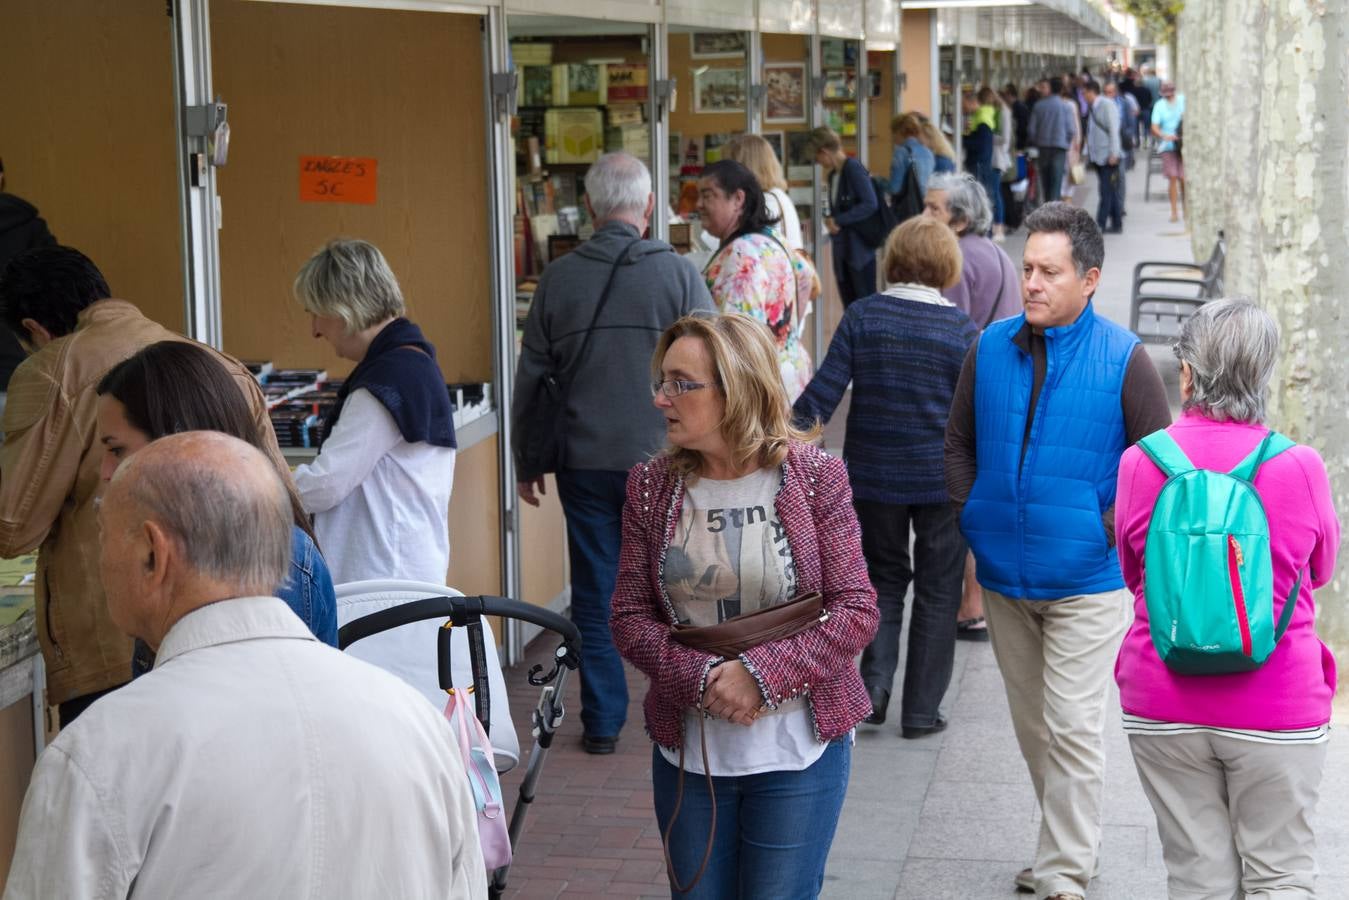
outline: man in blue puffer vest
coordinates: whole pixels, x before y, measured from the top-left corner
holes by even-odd
[[[1087,211],[1055,201],[1028,216],[1022,278],[1023,314],[991,324],[966,356],[948,421],[945,451],[946,483],[976,561],[992,645],[1004,680],[1018,742],[1031,775],[1042,812],[1038,849],[1032,868],[1017,874],[1017,887],[1051,900],[1081,900],[1098,865],[1104,764],[1103,725],[1107,687],[1133,600],[1123,586],[1114,544],[1114,501],[1119,458],[1126,447],[1171,422],[1164,386],[1145,349],[1133,333],[1095,314],[1090,300],[1099,282],[1104,250],[1102,235]]]

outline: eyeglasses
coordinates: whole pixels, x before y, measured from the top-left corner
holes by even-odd
[[[652,381],[651,387],[653,397],[659,393],[668,398],[675,398],[688,392],[714,386],[710,383],[681,380]]]

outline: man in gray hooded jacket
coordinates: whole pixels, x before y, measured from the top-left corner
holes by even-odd
[[[571,584],[571,617],[582,633],[582,698],[583,746],[589,753],[612,753],[626,717],[628,695],[622,662],[613,644],[608,621],[619,556],[627,470],[665,446],[664,419],[651,402],[651,359],[661,333],[681,316],[700,311],[713,312],[712,299],[697,269],[664,242],[642,239],[655,202],[646,165],[629,154],[618,152],[604,155],[585,174],[586,203],[596,227],[593,237],[569,254],[551,263],[541,276],[526,322],[512,409],[512,439],[519,496],[533,506],[544,489],[543,472],[531,471],[521,448],[532,446],[534,431],[553,421],[540,415],[538,382],[551,371],[567,386],[564,419],[565,449],[557,486],[567,523]],[[608,283],[609,294],[586,347],[586,336]]]

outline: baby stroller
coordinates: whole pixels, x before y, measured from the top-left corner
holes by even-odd
[[[540,699],[532,714],[533,748],[508,829],[512,848],[516,847],[554,736],[564,717],[563,695],[569,670],[579,666],[580,635],[574,624],[560,615],[510,598],[487,596],[467,597],[446,586],[400,581],[365,581],[338,586],[339,648],[398,675],[429,698],[441,710],[447,691],[453,684],[472,684],[476,714],[489,734],[498,772],[506,772],[519,762],[519,746],[488,616],[517,619],[560,634],[562,641],[554,654],[552,670],[546,673],[536,664],[527,675],[530,684],[542,688]],[[489,874],[489,896],[494,900],[503,894],[510,866],[505,866]]]

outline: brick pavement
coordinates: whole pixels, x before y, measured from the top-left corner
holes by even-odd
[[[642,728],[641,702],[646,692],[645,679],[629,667],[630,702],[628,720],[614,755],[593,757],[581,749],[579,678],[572,672],[565,695],[568,714],[553,743],[516,854],[505,897],[520,900],[576,900],[606,896],[640,898],[669,896],[660,837],[653,812],[651,778],[651,745]],[[529,646],[526,661],[506,673],[513,717],[521,734],[522,764],[502,778],[507,803],[513,810],[533,742],[526,729],[540,690],[529,686],[524,675],[532,664],[549,662],[557,642],[547,633]]]

